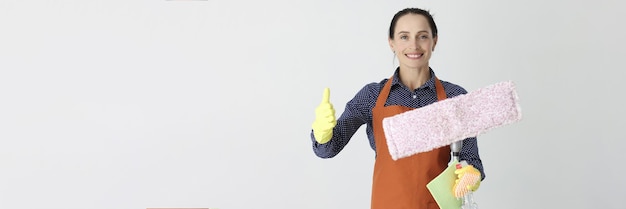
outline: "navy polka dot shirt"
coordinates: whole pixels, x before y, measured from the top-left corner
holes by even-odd
[[[312,131],[310,135],[313,143],[313,149],[316,155],[321,158],[331,158],[337,155],[347,144],[358,129],[364,124],[366,124],[366,131],[369,141],[370,146],[375,152],[376,148],[373,131],[372,122],[372,109],[375,105],[378,95],[389,78],[386,78],[379,82],[367,84],[347,103],[344,111],[341,116],[337,119],[337,124],[333,130],[333,135],[330,141],[324,144],[320,144],[315,141]],[[415,90],[411,90],[399,81],[398,73],[400,69],[395,69],[394,76],[386,105],[399,105],[414,108],[418,108],[428,105],[437,101],[435,87],[434,72],[431,68],[431,78],[423,85]],[[484,170],[479,155],[476,138],[472,137],[464,140],[460,154],[460,160],[465,160],[480,171],[483,179],[485,178]],[[448,98],[468,93],[465,89],[455,84],[440,79],[443,85]]]

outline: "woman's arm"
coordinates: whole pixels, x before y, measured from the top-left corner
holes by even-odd
[[[481,175],[481,180],[485,180],[485,174],[481,159],[480,158],[476,137],[473,137],[463,140],[463,143],[459,157],[461,161],[464,160],[469,164],[471,165],[480,171]]]
[[[327,143],[321,144],[316,141],[312,130],[311,129],[310,137],[312,141],[312,146],[316,155],[321,158],[331,158],[337,155],[347,144],[358,129],[364,124],[371,120],[371,109],[376,97],[371,96],[376,88],[376,82],[365,86],[356,94],[354,98],[347,103],[344,111],[341,116],[337,119],[337,123],[333,130],[332,138]]]

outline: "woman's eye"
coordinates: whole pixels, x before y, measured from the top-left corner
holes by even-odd
[[[428,36],[424,35],[419,37],[421,38],[419,39],[428,39]]]
[[[404,40],[408,39],[408,36],[401,36],[400,38]]]

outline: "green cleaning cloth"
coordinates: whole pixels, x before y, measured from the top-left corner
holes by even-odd
[[[461,199],[457,199],[453,194],[452,190],[456,180],[457,176],[454,172],[456,169],[456,164],[459,162],[451,161],[445,170],[430,182],[426,185],[428,189],[441,209],[460,209],[462,204]]]

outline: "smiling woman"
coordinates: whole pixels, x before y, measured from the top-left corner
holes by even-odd
[[[437,43],[437,27],[430,13],[426,10],[415,8],[407,8],[396,13],[391,21],[388,40],[390,48],[398,58],[399,64],[392,76],[379,82],[367,84],[346,105],[345,110],[339,118],[335,120],[335,111],[330,101],[330,89],[325,89],[322,103],[315,109],[316,115],[311,134],[313,150],[319,158],[332,158],[338,154],[362,125],[367,124],[367,134],[371,147],[376,153],[372,188],[371,209],[395,208],[399,209],[422,208],[439,208],[425,185],[445,169],[450,159],[450,147],[444,147],[395,161],[390,156],[382,126],[382,119],[391,116],[417,108],[424,107],[437,101],[467,93],[465,89],[455,84],[438,79],[428,64]],[[481,180],[485,177],[475,137],[464,139],[459,159],[469,162],[471,171],[481,174]],[[480,181],[471,188],[477,189]]]
[[[400,62],[400,69],[406,69],[400,76],[401,81],[411,89],[415,89],[425,82],[428,78],[429,70],[429,61],[437,43],[437,28],[432,17],[425,10],[413,9],[407,9],[397,13],[393,19],[389,31],[389,45]],[[425,73],[426,75],[420,77],[419,73]]]

